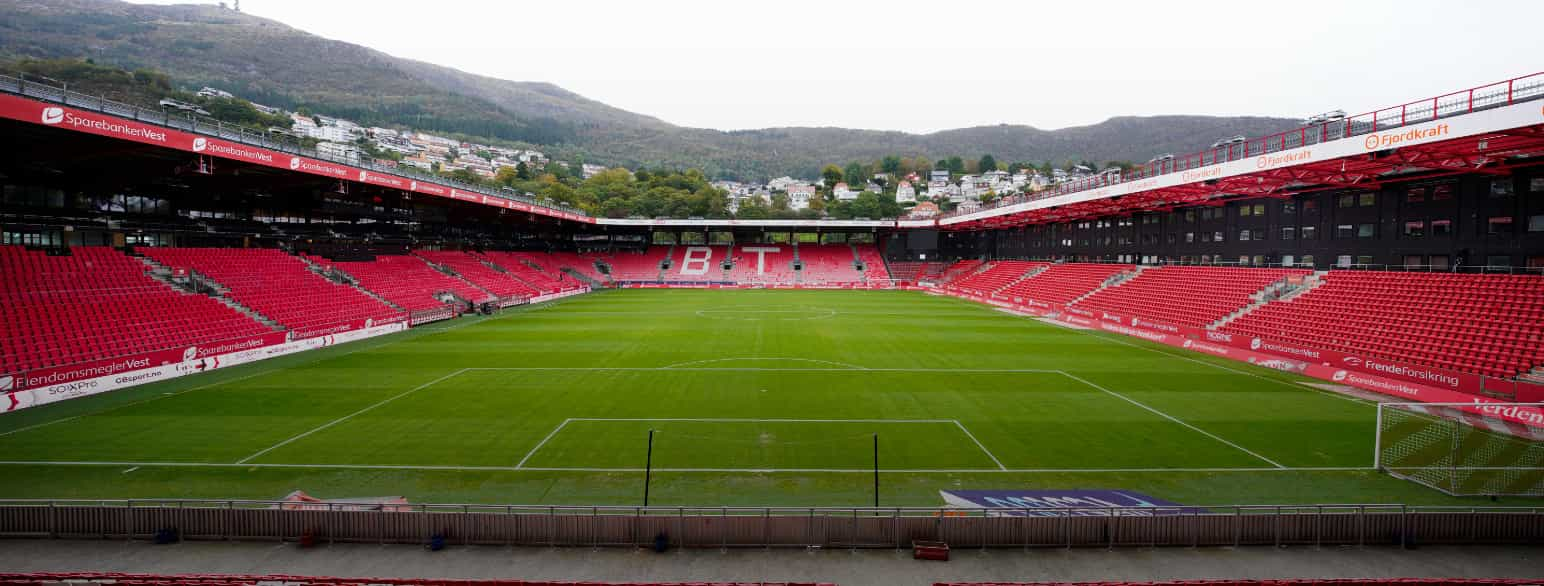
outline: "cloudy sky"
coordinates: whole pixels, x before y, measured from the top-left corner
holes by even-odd
[[[1117,115],[1193,114],[1302,116],[1338,108],[1357,113],[1544,70],[1544,2],[1534,0],[1296,2],[994,2],[862,2],[786,0],[780,2],[543,0],[396,2],[349,0],[243,0],[241,9],[323,36],[371,47],[388,53],[506,79],[551,82],[596,100],[686,126],[733,129],[785,126],[835,126],[920,132],[1002,123],[1054,128],[1092,124]]]

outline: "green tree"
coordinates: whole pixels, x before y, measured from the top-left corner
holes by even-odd
[[[740,204],[738,210],[735,215],[736,218],[747,219],[767,219],[770,215],[770,210],[765,202],[762,198],[756,197],[743,200]]]
[[[826,189],[830,189],[837,183],[843,181],[843,169],[833,164],[828,164],[821,170],[821,175],[824,181],[824,185]]]
[[[890,156],[885,156],[881,162],[881,170],[886,173],[897,174],[901,173],[902,169],[902,161],[900,157],[892,155]]]
[[[978,162],[978,171],[983,173],[997,170],[998,166],[996,159],[990,154],[984,154]]]
[[[850,162],[843,170],[845,181],[849,184],[849,188],[860,188],[865,183],[866,179],[865,173],[862,165],[857,162]]]
[[[523,161],[516,164],[516,175],[519,180],[528,180],[532,178],[530,170],[527,164]]]
[[[959,175],[964,174],[966,170],[966,166],[962,158],[958,156],[950,156],[947,161],[947,169],[954,175]]]

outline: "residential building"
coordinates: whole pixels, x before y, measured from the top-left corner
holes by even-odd
[[[832,193],[834,198],[841,201],[855,200],[860,193],[850,190],[848,184],[844,182],[838,182],[833,188]]]
[[[788,195],[791,209],[800,210],[808,208],[812,198],[817,197],[816,193],[816,189],[813,185],[805,184],[794,184],[787,187],[786,191]]]

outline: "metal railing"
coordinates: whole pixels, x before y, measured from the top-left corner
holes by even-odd
[[[151,109],[118,102],[0,73],[0,92],[12,94],[97,112],[263,148],[402,177],[435,183],[499,199],[519,202],[542,208],[562,211],[588,217],[586,213],[576,208],[542,201],[415,170],[410,167],[390,167],[372,162],[331,156],[303,146],[288,137],[280,138],[208,117],[185,113],[174,114],[161,109]]]
[[[1544,71],[1516,78],[1316,124],[1236,143],[1218,146],[1182,157],[1152,162],[1125,171],[1114,177],[1103,174],[1061,183],[1039,192],[1000,199],[971,212],[951,212],[940,215],[942,219],[1094,189],[1176,173],[1190,171],[1214,165],[1292,149],[1510,105],[1521,102],[1544,98]]]
[[[1243,505],[1158,507],[1032,508],[1012,509],[537,506],[456,504],[391,504],[369,506],[352,503],[293,503],[239,500],[0,500],[0,536],[42,538],[151,539],[160,530],[173,529],[184,539],[293,541],[304,538],[330,542],[424,543],[436,534],[450,543],[561,546],[645,546],[662,537],[678,547],[782,547],[905,548],[914,540],[943,541],[954,547],[1107,547],[1293,545],[1544,543],[1544,507],[1419,507],[1403,505]]]

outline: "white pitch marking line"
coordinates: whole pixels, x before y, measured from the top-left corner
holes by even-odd
[[[121,472],[121,474],[125,474],[133,472],[141,468],[139,467],[141,466],[134,466],[132,467],[127,469]]]
[[[343,416],[310,430],[289,438],[237,461],[235,464],[244,464],[269,452],[323,430],[408,395],[453,377],[468,370],[464,368],[452,372],[434,380],[421,385],[368,406],[350,414]]]
[[[457,471],[520,472],[581,472],[610,473],[643,472],[643,468],[534,467],[520,468],[504,466],[398,465],[255,463],[244,464],[209,462],[123,462],[101,461],[0,461],[0,466],[89,466],[112,467],[127,466],[197,468],[252,468],[299,469]],[[1070,468],[986,469],[880,469],[882,473],[937,474],[978,473],[1073,474],[1140,473],[1217,473],[1240,472],[1363,472],[1377,470],[1369,466],[1356,467],[1313,467],[1153,468]],[[873,474],[873,468],[849,469],[785,468],[653,468],[657,472],[706,473],[852,473]]]
[[[807,362],[840,366],[855,370],[867,370],[864,367],[847,363],[826,360],[791,357],[744,357],[740,358],[720,358],[683,362],[660,367],[660,369],[677,369],[684,366],[722,362],[745,361],[786,361]]]
[[[993,453],[989,450],[961,423],[957,419],[952,422],[991,459],[997,465],[1000,470],[1008,470]]]
[[[54,420],[8,431],[0,432],[0,437],[78,419],[84,417],[98,415],[161,399],[249,379],[276,372],[293,369],[318,362],[336,359],[364,351],[383,347],[412,340],[418,337],[433,335],[461,328],[481,321],[456,323],[443,327],[434,327],[418,330],[419,335],[410,337],[393,337],[382,340],[377,344],[363,344],[344,353],[326,356],[314,356],[302,363],[284,367],[273,368],[235,378],[215,382],[175,392],[165,392],[157,396],[97,411]],[[511,316],[510,311],[490,319],[501,319]],[[558,304],[559,300],[546,306]],[[214,372],[225,370],[220,368]],[[368,341],[361,339],[360,343]]]
[[[565,419],[552,430],[517,463],[514,469],[519,469],[523,468],[525,463],[551,439],[573,419]]]
[[[294,367],[278,367],[234,378],[214,382],[176,392],[166,393],[141,400],[89,413],[85,413],[55,420],[45,422],[0,433],[0,438],[22,432],[79,419],[84,417],[98,415],[170,397],[249,379]]]
[[[1360,404],[1375,405],[1376,402],[1327,391],[1311,387],[1306,384],[1278,379],[1201,360],[1191,357],[1133,343],[1110,336],[1098,335],[1096,330],[1088,328],[1076,328],[1075,330],[1099,339],[1191,362],[1234,373],[1253,377],[1283,385],[1300,390],[1305,388],[1317,393]]]
[[[1214,434],[1206,431],[1152,407],[1096,384],[1076,375],[1062,371],[1063,375],[1105,393],[1118,398],[1171,421],[1246,453],[1277,468],[1286,468],[1285,466],[1277,462]]]

